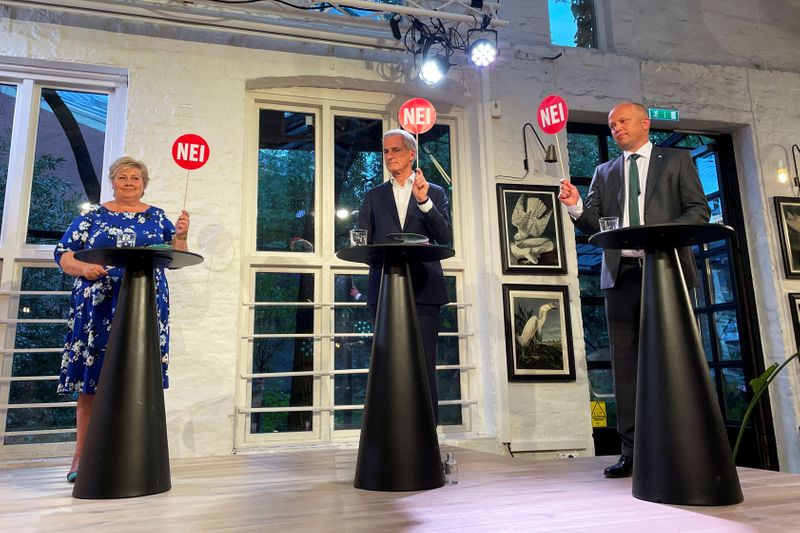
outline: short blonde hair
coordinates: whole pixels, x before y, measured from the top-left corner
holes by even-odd
[[[143,190],[146,189],[149,182],[149,175],[147,167],[144,163],[127,156],[123,156],[112,163],[109,168],[109,180],[113,183],[116,176],[123,168],[133,168],[138,170],[141,172],[143,184]]]

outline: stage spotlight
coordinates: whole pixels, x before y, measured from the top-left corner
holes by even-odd
[[[484,38],[480,38],[472,43],[467,50],[467,55],[471,63],[478,67],[485,67],[493,63],[497,58],[497,48],[495,43],[488,39]]]
[[[435,56],[425,58],[420,69],[419,76],[421,80],[430,85],[436,84],[445,77],[451,65],[446,58],[440,55],[435,55]]]
[[[467,32],[467,41],[466,54],[469,62],[480,68],[485,67],[493,63],[498,58],[498,39],[496,30],[488,29],[488,27],[491,22],[491,17],[485,16],[479,28],[472,29]]]

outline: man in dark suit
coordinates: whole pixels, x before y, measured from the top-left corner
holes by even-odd
[[[654,146],[649,140],[650,121],[645,107],[632,102],[625,102],[614,107],[609,114],[608,121],[612,136],[623,151],[623,155],[596,167],[585,203],[577,190],[567,179],[562,180],[559,197],[574,223],[583,233],[592,234],[599,230],[599,217],[618,217],[622,227],[644,224],[677,223],[704,223],[709,221],[710,212],[696,168],[688,152]],[[643,252],[639,250],[604,250],[601,274],[601,286],[605,294],[605,305],[614,378],[617,409],[617,429],[623,445],[620,461],[604,470],[605,477],[629,477],[633,470],[634,431]],[[690,248],[679,250],[681,267],[689,288],[696,287],[698,280],[695,263]]]
[[[386,132],[383,137],[383,152],[385,165],[392,178],[367,192],[359,213],[358,227],[368,229],[368,242],[377,244],[391,242],[386,236],[392,233],[414,233],[426,236],[431,243],[446,244],[450,242],[452,235],[447,197],[443,188],[427,182],[421,169],[411,170],[417,153],[417,144],[413,136],[404,130],[394,129]],[[438,396],[435,372],[440,307],[448,301],[447,290],[440,261],[413,264],[410,270],[423,345],[435,419],[438,420]],[[370,267],[367,302],[370,308],[374,324],[381,277],[381,268]]]

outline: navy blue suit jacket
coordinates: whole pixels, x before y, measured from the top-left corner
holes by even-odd
[[[426,213],[421,212],[412,193],[410,199],[405,224],[401,227],[393,194],[391,181],[387,181],[367,192],[359,212],[358,227],[368,229],[368,243],[373,244],[395,242],[386,238],[387,234],[400,232],[421,234],[427,237],[431,243],[444,245],[449,243],[453,237],[449,217],[449,203],[443,187],[430,183],[428,196],[434,204],[432,209]],[[448,302],[448,295],[440,261],[410,265],[416,304],[433,305],[442,305]],[[369,268],[368,305],[377,305],[381,273],[380,266]]]
[[[653,146],[647,175],[644,208],[644,224],[679,223],[695,224],[709,222],[710,210],[695,165],[688,151]],[[585,233],[592,234],[599,231],[599,217],[618,217],[621,222],[627,200],[624,184],[624,155],[596,167],[582,215],[573,222]],[[601,275],[601,289],[608,289],[614,286],[619,269],[621,251],[608,249],[604,251]],[[682,248],[679,253],[682,268],[688,287],[695,287],[698,281],[696,268],[690,248]]]

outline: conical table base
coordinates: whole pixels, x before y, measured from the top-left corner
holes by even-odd
[[[642,284],[642,300],[634,444],[633,496],[649,501],[682,505],[728,505],[744,501],[731,450],[709,372],[677,251],[681,247],[724,239],[735,235],[730,227],[713,224],[661,224],[619,229],[597,234],[590,238],[590,243],[609,249],[645,249],[645,259]]]
[[[170,470],[162,382],[161,358],[156,310],[156,298],[153,266],[181,267],[199,263],[203,259],[199,255],[171,250],[130,248],[108,250],[96,249],[79,252],[75,257],[86,262],[124,266],[125,270],[84,446],[78,475],[73,492],[73,497],[91,499],[124,498],[165,492],[171,488]]]
[[[445,484],[433,409],[410,272],[409,263],[437,260],[453,255],[453,250],[437,246],[388,244],[363,246],[342,250],[336,255],[343,259],[374,264],[382,262],[382,278],[378,302],[364,412],[354,483],[355,488],[379,491],[411,491],[438,488]]]
[[[635,431],[633,496],[650,501],[686,505],[727,505],[742,502],[743,498],[723,420],[710,378],[708,367],[676,251],[668,252],[659,251],[646,254],[643,278],[643,304],[640,331],[651,333],[640,335],[639,353],[647,355],[639,358]]]

